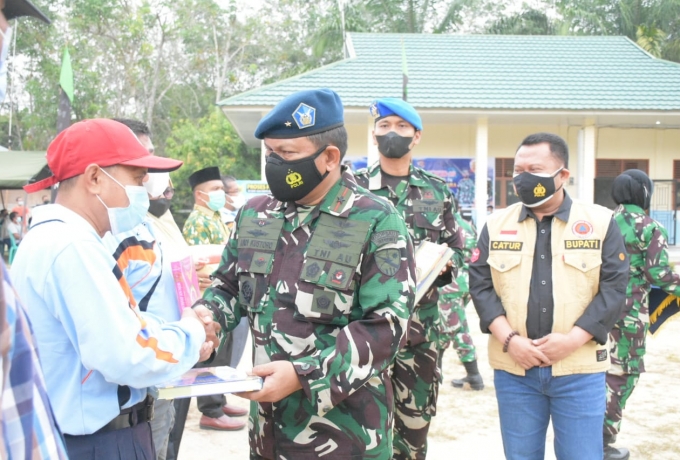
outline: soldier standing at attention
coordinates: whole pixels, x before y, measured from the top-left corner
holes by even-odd
[[[476,349],[471,336],[465,310],[466,306],[470,301],[468,278],[469,263],[471,255],[477,244],[477,235],[473,224],[465,220],[458,211],[454,215],[463,235],[465,243],[464,256],[464,265],[459,269],[457,278],[449,285],[440,288],[439,307],[442,313],[444,325],[447,332],[443,338],[442,354],[451,342],[466,370],[467,376],[461,379],[452,379],[453,388],[463,388],[467,385],[473,390],[482,390],[484,386],[482,377],[478,369]]]
[[[283,100],[258,124],[254,136],[264,140],[267,157],[265,171],[272,195],[254,197],[241,209],[213,282],[197,305],[208,306],[224,330],[234,329],[243,315],[248,318],[254,343],[254,374],[264,377],[263,390],[240,395],[251,399],[250,434],[251,459],[388,459],[392,458],[393,392],[388,370],[405,337],[409,314],[413,307],[415,270],[412,247],[405,224],[393,206],[358,187],[350,171],[341,164],[347,148],[347,133],[344,126],[342,101],[334,91],[325,89],[296,92]]]
[[[373,137],[380,153],[379,163],[357,172],[357,183],[377,195],[386,198],[394,204],[405,221],[415,246],[424,241],[447,245],[455,250],[460,261],[456,266],[462,265],[462,237],[454,217],[455,209],[453,197],[444,180],[412,165],[411,149],[420,142],[422,127],[420,116],[411,105],[401,99],[386,98],[375,101],[370,108],[370,113],[375,119]],[[392,378],[395,394],[395,420],[394,459],[424,459],[427,451],[427,434],[431,418],[435,414],[438,389],[441,379],[441,363],[440,342],[444,327],[438,305],[438,288],[452,282],[452,271],[449,267],[424,296],[412,314],[405,347],[401,349],[394,363]]]
[[[639,379],[641,373],[645,371],[643,358],[646,352],[646,335],[649,323],[649,294],[652,284],[671,294],[680,297],[680,276],[674,273],[668,262],[667,230],[644,212],[650,207],[654,184],[645,173],[635,168],[624,172],[615,179],[612,188],[612,197],[618,206],[614,213],[614,220],[623,234],[626,250],[630,257],[630,276],[627,290],[625,311],[610,333],[611,349],[611,367],[606,376],[607,392],[607,403],[603,428],[605,460],[625,460],[629,458],[628,449],[612,447],[621,426],[622,412]]]

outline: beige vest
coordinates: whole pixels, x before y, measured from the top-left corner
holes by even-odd
[[[602,246],[612,215],[612,211],[597,205],[587,204],[573,200],[568,223],[554,217],[551,232],[553,295],[554,304],[553,325],[552,331],[566,334],[571,330],[599,290],[600,267],[602,263]],[[526,321],[537,229],[535,220],[530,218],[517,222],[523,205],[518,203],[490,216],[487,223],[489,235],[489,260],[494,288],[504,307],[509,324],[522,336],[527,337]],[[561,361],[553,364],[552,376],[560,376],[579,373],[593,373],[607,371],[610,362],[606,345],[598,345],[593,339]],[[525,375],[524,369],[502,350],[503,345],[491,335],[488,348],[490,365],[494,368],[518,375]]]

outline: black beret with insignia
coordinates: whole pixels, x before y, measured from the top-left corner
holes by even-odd
[[[216,180],[221,181],[221,177],[220,172],[218,167],[208,167],[195,172],[190,175],[189,180],[190,185],[193,190],[196,186],[206,182]]]
[[[327,131],[344,125],[343,105],[338,94],[329,89],[317,89],[296,92],[284,99],[275,106],[271,112],[261,119],[254,133],[255,137],[259,139],[269,138],[278,139],[283,139],[303,137]]]

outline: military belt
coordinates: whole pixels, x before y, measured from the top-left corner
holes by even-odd
[[[149,395],[148,394],[145,400],[129,408],[122,409],[120,414],[96,432],[96,434],[114,431],[133,427],[139,424],[153,420],[154,398]]]

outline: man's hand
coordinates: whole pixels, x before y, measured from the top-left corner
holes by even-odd
[[[208,259],[202,258],[196,258],[194,262],[194,268],[197,272],[202,269],[207,265],[208,261]]]
[[[443,276],[445,274],[449,271],[450,271],[453,265],[453,261],[449,260],[442,270],[440,271],[439,276]]]
[[[261,402],[277,402],[296,391],[302,389],[297,373],[293,364],[288,361],[275,361],[273,362],[256,366],[252,369],[251,373],[264,378],[263,388],[260,391],[239,393],[237,395],[246,399]]]
[[[210,275],[202,273],[198,273],[198,281],[199,287],[202,291],[203,290],[211,286],[212,282]]]
[[[198,362],[202,362],[208,360],[212,354],[214,349],[213,344],[212,342],[208,341],[202,344],[200,349]]]
[[[509,343],[508,353],[514,361],[520,365],[523,369],[527,370],[533,367],[538,366],[550,365],[550,360],[541,350],[534,345],[530,339],[520,336],[513,336]]]
[[[576,326],[568,334],[556,333],[552,333],[539,339],[533,340],[533,344],[551,361],[546,365],[550,365],[564,359],[592,338],[591,334]]]
[[[187,308],[183,310],[182,318],[186,317],[190,317],[194,318],[202,324],[204,328],[206,336],[206,342],[210,342],[213,344],[213,348],[216,349],[219,347],[219,340],[216,334],[220,331],[221,327],[217,322],[213,321],[213,316],[212,312],[202,305],[199,305],[193,308]]]
[[[203,290],[209,287],[212,283],[212,281],[209,274],[205,273],[200,273],[200,269],[201,270],[208,264],[209,260],[205,258],[197,258],[194,262],[194,268],[197,273],[199,286],[200,289]]]

